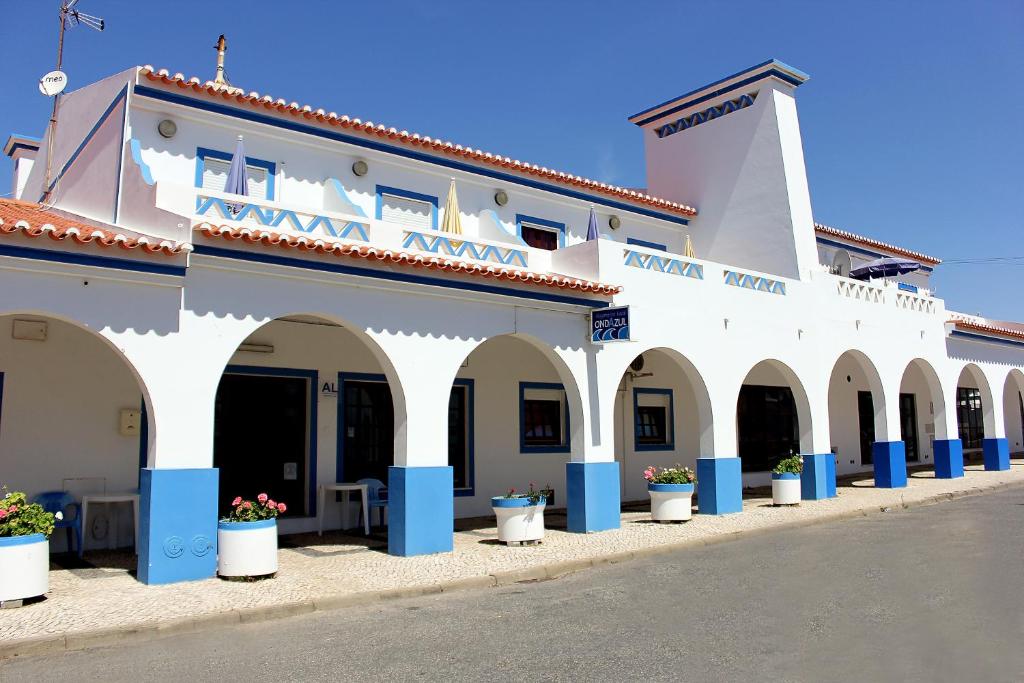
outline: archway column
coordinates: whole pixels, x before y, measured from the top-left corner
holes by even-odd
[[[935,440],[933,446],[934,450],[935,478],[950,479],[964,477],[963,443],[959,436],[959,429],[957,415],[957,395],[958,377],[952,376],[941,382],[940,392],[941,403],[935,402],[934,408]]]
[[[1009,446],[1009,441],[1007,437],[1004,405],[1002,392],[1005,380],[1004,368],[998,366],[998,371],[991,366],[987,366],[982,372],[984,376],[984,381],[988,384],[991,408],[985,411],[985,436],[983,440],[983,455],[984,467],[986,471],[1005,471],[1010,469]],[[994,389],[999,389],[998,395]]]
[[[810,448],[805,447],[803,438],[801,445],[801,455],[803,462],[803,469],[801,475],[801,500],[820,500],[837,496],[836,475],[836,458],[831,449],[831,440],[828,401],[831,373],[822,376],[812,384],[808,382],[808,400],[811,417]]]
[[[711,405],[718,418],[712,421],[710,452],[706,448],[703,439],[701,456],[696,461],[698,514],[720,515],[742,512],[742,464],[737,452],[738,444],[736,417],[737,397],[744,378],[711,376],[706,379]]]
[[[880,392],[882,396],[882,407],[875,406],[876,416],[875,426],[876,439],[872,446],[872,456],[875,488],[903,488],[907,486],[906,447],[902,437],[899,401],[900,386],[903,374],[894,374],[881,381]]]

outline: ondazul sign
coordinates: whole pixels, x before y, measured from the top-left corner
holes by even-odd
[[[628,306],[596,309],[591,312],[591,343],[603,343],[630,340],[630,315]]]

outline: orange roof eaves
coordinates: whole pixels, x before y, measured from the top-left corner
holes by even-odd
[[[870,238],[819,223],[814,223],[815,232],[829,235],[885,251],[919,261],[927,265],[933,266],[942,263],[941,259],[901,247],[889,244]]]

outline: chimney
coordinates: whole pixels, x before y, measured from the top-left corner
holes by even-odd
[[[226,38],[222,33],[218,39],[217,44],[214,46],[217,51],[217,60],[216,73],[214,81],[215,83],[223,85],[229,85],[224,74],[224,65],[226,49]]]
[[[5,144],[4,153],[13,159],[14,166],[12,178],[11,196],[16,199],[20,199],[24,190],[25,185],[34,164],[41,142],[38,138],[22,135],[11,135]]]

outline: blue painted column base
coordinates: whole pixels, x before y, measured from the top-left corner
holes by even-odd
[[[700,458],[696,460],[697,472],[698,513],[717,515],[742,512],[742,474],[740,457],[732,458]]]
[[[817,500],[830,498],[836,496],[836,480],[835,457],[833,453],[803,455],[803,470],[801,474],[801,500]]]
[[[1010,470],[1009,447],[1007,438],[985,438],[983,441],[983,451],[984,467],[986,471],[1001,471]]]
[[[619,529],[621,520],[620,483],[620,471],[618,462],[567,462],[566,467],[567,497],[567,528],[569,532],[584,533]]]
[[[936,439],[934,445],[935,477],[942,479],[960,478],[964,476],[963,454],[962,441],[958,439]]]
[[[218,513],[217,508],[219,473],[215,468],[193,469],[159,469],[143,468],[140,472],[140,516],[137,579],[144,584],[161,584],[210,578],[216,574],[217,562],[216,542]]]
[[[427,467],[402,467],[390,466],[389,470],[388,491],[388,554],[400,556],[409,556],[448,552],[453,550],[454,515],[453,468],[449,466]]]
[[[873,442],[872,449],[875,487],[882,488],[902,488],[907,486],[907,473],[905,451],[905,445],[903,441],[894,441],[892,442]]]

